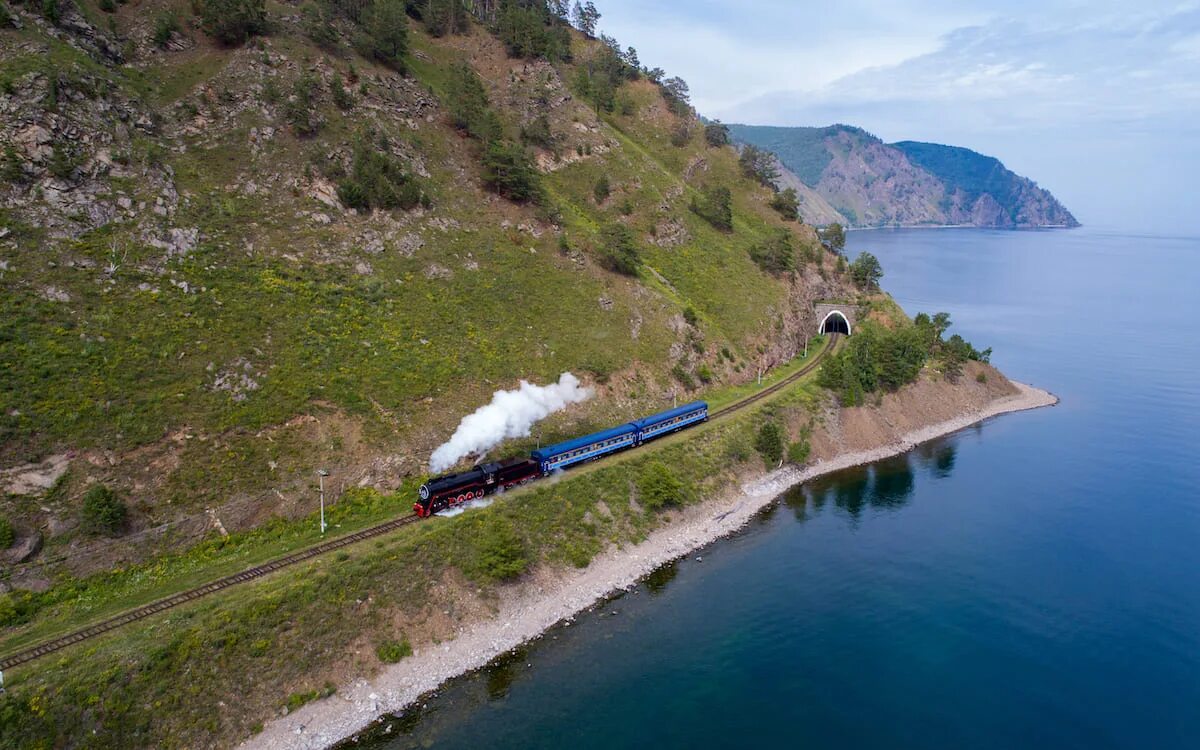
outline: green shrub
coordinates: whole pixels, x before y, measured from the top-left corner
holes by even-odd
[[[265,34],[268,29],[264,0],[196,0],[199,4],[198,13],[204,31],[222,43],[228,45],[240,45],[253,36]]]
[[[987,383],[988,379],[986,373],[981,371],[976,376],[976,382],[983,384]]]
[[[320,691],[315,689],[307,691],[294,693],[289,696],[285,704],[289,713],[293,712],[310,702],[319,698],[326,698],[336,693],[336,686],[330,682],[326,682],[323,688]]]
[[[274,79],[269,78],[263,83],[262,94],[262,101],[268,104],[276,104],[282,99],[282,94],[277,83]]]
[[[494,31],[504,44],[510,56],[530,59],[539,58],[554,62],[569,60],[571,53],[570,35],[567,25],[551,11],[548,2],[505,2],[499,4],[499,11]]]
[[[597,204],[601,204],[611,195],[611,187],[607,175],[602,175],[596,182],[593,189],[593,195]]]
[[[732,196],[730,190],[723,186],[711,186],[704,189],[700,198],[693,197],[689,207],[695,213],[710,223],[713,227],[725,231],[732,231]]]
[[[632,232],[627,226],[617,223],[612,223],[605,227],[601,236],[602,246],[600,254],[600,265],[608,270],[630,276],[636,275],[640,262],[640,257]]]
[[[711,147],[718,147],[730,144],[731,141],[728,126],[718,121],[705,124],[704,129],[705,140],[707,145]]]
[[[878,288],[879,282],[883,275],[882,267],[877,258],[869,252],[862,252],[849,267],[852,279],[859,288],[870,291]]]
[[[446,89],[445,103],[454,126],[485,144],[500,137],[502,128],[498,119],[490,107],[487,92],[481,80],[468,63],[460,63],[451,67]]]
[[[10,520],[5,517],[0,517],[0,551],[8,548],[15,542],[15,530]]]
[[[697,369],[697,376],[702,383],[707,384],[712,382],[713,378],[713,374],[707,364],[700,364]]]
[[[118,536],[124,528],[127,517],[127,508],[116,495],[106,485],[98,484],[88,489],[83,499],[81,524],[84,531],[94,535]]]
[[[320,116],[316,109],[315,101],[319,85],[315,76],[307,72],[294,82],[292,95],[288,100],[286,107],[286,116],[297,135],[304,137],[315,135],[319,130],[322,124]]]
[[[794,188],[787,188],[775,194],[769,204],[771,208],[778,212],[784,220],[795,221],[799,221],[799,201],[797,193]]]
[[[73,179],[80,162],[79,158],[75,155],[70,147],[61,143],[55,143],[52,152],[48,165],[48,171],[56,178],[68,181]]]
[[[335,49],[337,45],[337,38],[330,11],[330,7],[326,4],[309,0],[300,7],[301,17],[301,27],[305,35],[321,48],[329,50]]]
[[[548,117],[543,113],[521,128],[521,139],[523,143],[535,145],[549,149],[554,145],[553,137]]]
[[[404,72],[405,68],[403,59],[408,47],[408,34],[406,8],[404,0],[375,0],[366,13],[364,18],[370,55],[381,62],[399,72]]]
[[[20,614],[12,595],[8,593],[0,593],[0,626],[6,627],[17,624],[21,621]]]
[[[24,169],[24,161],[13,145],[9,143],[4,146],[3,155],[0,159],[0,179],[11,184],[19,184],[26,181],[26,175]]]
[[[767,240],[757,243],[751,247],[749,253],[752,259],[765,273],[778,274],[794,270],[796,265],[791,233],[785,229],[780,229]]]
[[[682,483],[665,464],[659,461],[652,461],[645,466],[639,475],[637,482],[639,494],[639,502],[643,508],[654,511],[667,507],[676,506],[682,504],[684,500],[684,492]]]
[[[114,13],[116,9],[116,5],[115,0],[99,0],[98,6],[100,10],[106,13]]]
[[[160,48],[165,47],[174,33],[178,33],[181,29],[178,18],[174,11],[165,11],[158,14],[156,18],[152,35],[152,40],[155,45]]]
[[[400,641],[390,640],[385,640],[377,646],[376,652],[377,656],[381,662],[390,664],[398,662],[407,657],[412,655],[413,651],[409,641],[403,637]]]
[[[691,390],[695,388],[696,384],[694,379],[681,364],[677,363],[673,367],[671,372],[673,377],[682,385],[687,389]]]
[[[677,148],[685,147],[690,142],[691,136],[691,130],[689,124],[685,122],[681,124],[671,132],[670,143]]]
[[[787,461],[791,464],[798,465],[802,465],[806,463],[811,452],[811,445],[806,439],[802,439],[792,443],[788,446],[787,455]]]
[[[356,146],[351,174],[338,184],[338,198],[345,206],[361,210],[380,209],[385,210],[398,208],[406,211],[420,205],[428,205],[429,201],[416,179],[390,154],[375,148],[363,138]]]
[[[41,7],[42,15],[53,25],[58,25],[61,20],[62,10],[59,0],[43,0]]]
[[[427,0],[420,12],[420,16],[430,34],[435,37],[465,33],[469,28],[468,12],[462,0]],[[413,4],[410,0],[408,7],[412,11]]]
[[[485,578],[497,581],[509,580],[517,577],[526,571],[531,562],[526,545],[509,521],[501,517],[487,519],[476,540],[478,559],[478,571]]]
[[[334,75],[331,86],[331,92],[334,103],[339,109],[345,112],[353,108],[354,104],[354,98],[352,93],[346,89],[342,82],[340,75]]]
[[[780,425],[772,421],[764,421],[759,429],[755,441],[755,448],[763,460],[764,464],[767,468],[774,468],[782,460],[785,446],[785,438],[784,433]]]
[[[540,202],[543,196],[540,178],[525,148],[519,144],[498,140],[494,140],[486,146],[483,159],[485,185],[502,196],[517,203]]]
[[[779,174],[774,155],[766,150],[760,149],[751,144],[746,144],[742,149],[738,159],[744,175],[758,182],[764,186],[770,187]]]
[[[819,384],[838,393],[844,406],[861,405],[865,395],[881,390],[892,391],[915,380],[926,363],[931,357],[940,365],[943,376],[952,381],[960,375],[967,360],[986,362],[990,359],[991,349],[979,351],[957,334],[944,341],[941,336],[950,325],[950,315],[941,312],[932,317],[921,312],[914,319],[913,325],[887,329],[870,320],[861,324],[841,351],[826,358],[818,377]]]
[[[698,322],[698,314],[694,307],[689,304],[684,309],[682,314],[685,321],[688,325],[695,327]]]

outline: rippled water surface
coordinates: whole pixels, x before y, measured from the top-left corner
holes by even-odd
[[[452,683],[424,708],[390,720],[365,744],[373,748],[583,748],[787,746],[791,747],[1198,748],[1200,740],[1200,399],[1197,395],[1200,240],[1110,233],[1086,229],[1071,231],[912,230],[851,233],[849,252],[869,249],[884,263],[886,286],[909,312],[948,310],[966,338],[997,350],[993,361],[1011,376],[1055,391],[1064,402],[1052,409],[1003,417],[873,466],[832,476],[789,493],[746,530],[660,572],[632,591],[487,670]]]

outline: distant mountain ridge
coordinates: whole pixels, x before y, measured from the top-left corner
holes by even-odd
[[[830,210],[839,214],[843,223],[855,227],[963,225],[998,228],[1075,227],[1080,223],[1050,192],[1006,168],[998,159],[961,147],[911,141],[889,144],[860,128],[840,124],[824,127],[784,127],[729,124],[733,139],[774,152],[782,166],[779,187],[795,187],[802,197],[801,214],[809,222],[821,224],[840,219],[830,218]]]

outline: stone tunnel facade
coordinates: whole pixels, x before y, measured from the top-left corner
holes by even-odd
[[[814,303],[814,310],[815,318],[818,324],[817,333],[825,333],[831,331],[840,331],[844,324],[845,334],[852,334],[857,324],[857,317],[858,313],[857,306],[850,304],[828,303]]]

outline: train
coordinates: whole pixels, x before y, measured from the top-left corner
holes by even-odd
[[[707,402],[698,401],[677,407],[612,428],[534,450],[527,458],[516,457],[494,462],[478,464],[467,471],[432,478],[420,486],[413,508],[417,516],[423,518],[499,491],[522,485],[561,470],[637,446],[685,428],[707,421],[709,413]]]

